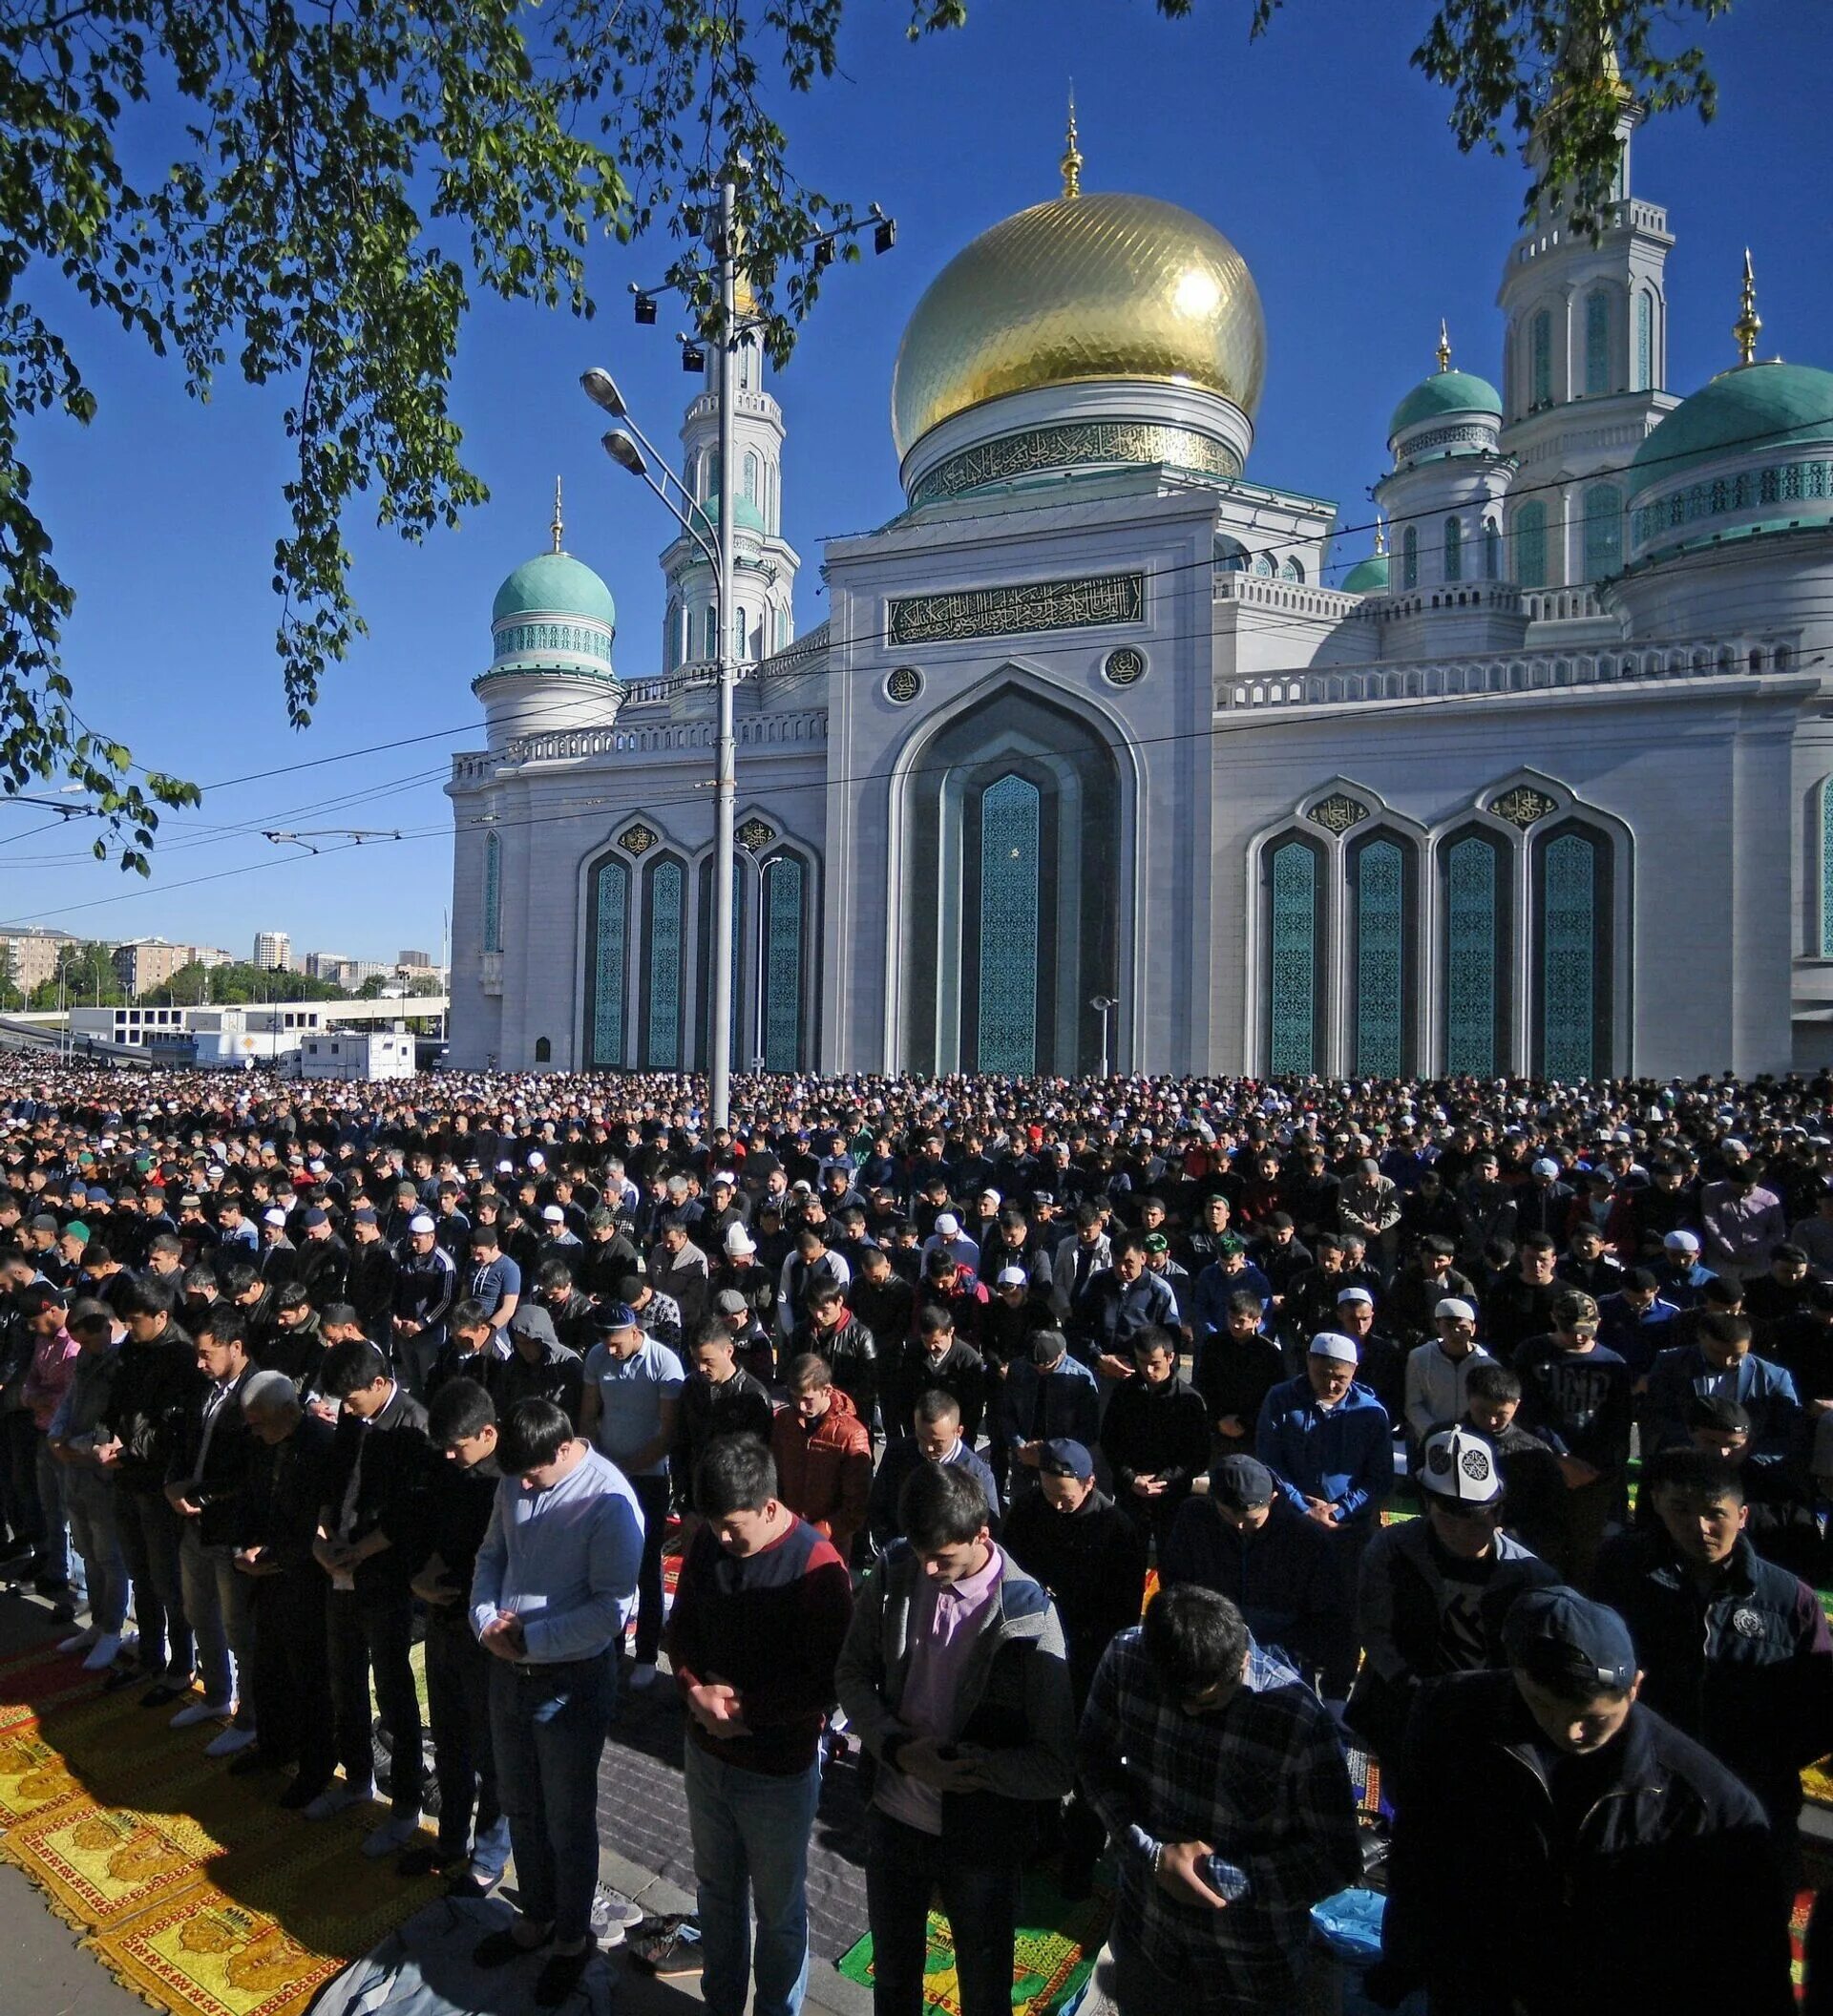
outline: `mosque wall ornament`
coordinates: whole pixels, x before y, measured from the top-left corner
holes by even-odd
[[[891,600],[887,635],[894,645],[1002,637],[1082,627],[1143,622],[1145,619],[1145,578],[1142,572],[949,592]]]
[[[1515,787],[1490,801],[1488,809],[1497,816],[1524,831],[1556,809],[1556,801],[1543,792],[1526,785]]]
[[[922,689],[922,675],[915,666],[905,665],[895,668],[888,676],[885,682],[886,697],[895,704],[907,704],[915,700]]]
[[[1306,815],[1309,820],[1332,833],[1339,836],[1369,817],[1369,809],[1359,801],[1344,793],[1337,792],[1327,797],[1310,808]]]
[[[1241,474],[1241,458],[1219,441],[1191,430],[1141,421],[1091,420],[1031,429],[974,446],[949,457],[925,473],[910,494],[913,506],[960,494],[984,485],[1080,464],[1165,464],[1225,480]]]
[[[1103,662],[1103,677],[1111,684],[1117,687],[1126,688],[1138,682],[1145,674],[1148,662],[1144,653],[1131,645],[1111,651]]]
[[[739,844],[748,851],[756,852],[769,846],[777,836],[777,830],[760,817],[752,817],[739,827],[735,836]]]
[[[624,830],[619,836],[618,844],[634,856],[640,857],[657,844],[659,835],[640,820]]]

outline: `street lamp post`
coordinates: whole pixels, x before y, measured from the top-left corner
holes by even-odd
[[[1090,1004],[1101,1017],[1101,1076],[1104,1081],[1110,1075],[1109,1065],[1108,1018],[1111,1012],[1118,1004],[1114,998],[1100,995],[1090,998]]]
[[[714,1130],[729,1127],[733,976],[736,960],[734,906],[736,770],[735,687],[744,640],[733,637],[733,356],[742,334],[760,326],[755,320],[740,321],[737,308],[736,184],[729,175],[721,181],[715,251],[719,304],[717,370],[718,527],[710,543],[700,529],[706,522],[687,486],[636,426],[608,372],[597,368],[582,374],[582,388],[595,403],[626,425],[603,436],[603,447],[620,465],[642,478],[693,538],[713,570],[717,691],[713,925],[710,969],[710,1125]],[[850,216],[813,238],[816,272],[832,258],[836,242],[870,229],[875,253],[883,255],[895,245],[896,223],[874,202],[863,220]],[[642,288],[632,284],[636,320],[642,326],[655,324],[657,296],[668,288]],[[643,450],[680,492],[687,506],[685,514],[648,473]],[[684,362],[697,368],[698,349],[684,339]]]

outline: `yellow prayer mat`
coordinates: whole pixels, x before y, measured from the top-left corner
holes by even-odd
[[[359,1852],[363,1835],[386,1816],[381,1806],[364,1806],[317,1825],[275,1805],[283,1772],[230,1778],[223,1764],[201,1755],[219,1724],[174,1732],[169,1710],[140,1710],[137,1686],[103,1695],[78,1660],[38,1648],[0,1664],[0,1852],[19,1865],[117,1978],[172,2016],[301,2016],[320,1986],[438,1893],[439,1879],[399,1880],[390,1859],[371,1862]]]

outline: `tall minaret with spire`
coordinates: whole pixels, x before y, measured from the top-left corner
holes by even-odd
[[[733,363],[734,608],[729,617],[732,653],[744,667],[786,648],[795,636],[791,597],[800,558],[782,536],[781,471],[785,428],[781,408],[765,385],[765,364],[757,326],[758,305],[743,271],[739,272],[735,303],[739,326]],[[663,667],[665,673],[717,660],[714,574],[697,541],[683,534],[674,538],[660,556],[666,582]],[[685,410],[681,430],[683,473],[709,526],[717,523],[719,432],[716,346],[708,340],[704,383]]]
[[[1598,238],[1542,207],[1510,246],[1497,299],[1506,320],[1501,388],[1505,422],[1500,444],[1519,463],[1507,527],[1511,574],[1528,590],[1593,583],[1621,570],[1624,549],[1622,472],[1641,441],[1678,401],[1667,388],[1666,259],[1674,244],[1665,209],[1632,192],[1632,137],[1642,116],[1607,41],[1597,61],[1617,94],[1619,157],[1612,197],[1600,212]],[[1562,48],[1561,62],[1585,61],[1584,52]],[[1538,142],[1529,138],[1528,163],[1539,166]]]

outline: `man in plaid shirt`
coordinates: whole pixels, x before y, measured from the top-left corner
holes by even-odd
[[[1289,2016],[1297,2009],[1312,1904],[1360,1879],[1355,1804],[1344,1758],[1329,1715],[1289,1665],[1255,1647],[1236,1606],[1208,1588],[1185,1584],[1160,1593],[1142,1625],[1115,1637],[1097,1670],[1079,1733],[1079,1768],[1083,1788],[1117,1845],[1119,1882],[1112,1930],[1116,1997],[1122,2016],[1160,2016],[1171,2008],[1211,2016]]]

